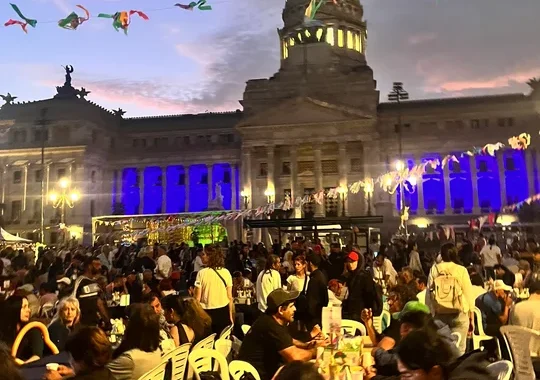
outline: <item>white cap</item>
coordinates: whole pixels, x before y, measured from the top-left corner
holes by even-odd
[[[494,283],[494,290],[502,290],[507,291],[511,291],[514,289],[510,286],[506,285],[503,281],[504,280],[496,280]]]

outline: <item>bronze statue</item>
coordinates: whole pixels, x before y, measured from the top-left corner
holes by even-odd
[[[71,79],[72,81],[71,75],[74,71],[73,66],[69,65],[65,65],[67,66],[62,66],[64,69],[66,73],[65,78],[65,82],[64,86],[69,87],[71,87]]]
[[[86,96],[91,93],[91,91],[87,91],[83,86],[80,90],[77,90],[77,94],[79,95],[80,99],[81,99],[85,100]]]
[[[5,102],[4,106],[5,105],[9,105],[13,104],[13,101],[18,98],[16,96],[12,96],[8,91],[7,95],[0,95],[0,96]]]

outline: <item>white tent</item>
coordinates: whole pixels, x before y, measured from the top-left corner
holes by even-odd
[[[22,238],[11,234],[3,229],[4,228],[0,228],[0,241],[11,242],[31,243],[32,243],[32,241],[27,239]]]

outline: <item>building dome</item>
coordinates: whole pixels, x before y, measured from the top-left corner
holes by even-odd
[[[337,50],[347,51],[352,54],[357,53],[364,55],[367,35],[366,24],[363,20],[363,8],[359,0],[327,0],[316,13],[315,20],[321,24],[318,29],[312,26],[308,28],[305,23],[305,13],[312,0],[287,0],[282,15],[284,26],[278,31],[281,42],[281,57],[283,61],[289,57],[289,49],[296,44],[302,43],[325,42]]]

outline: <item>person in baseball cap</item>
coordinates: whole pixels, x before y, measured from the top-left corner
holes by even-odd
[[[278,288],[271,292],[267,297],[267,308],[265,312],[266,314],[273,315],[280,312],[280,307],[286,307],[293,303],[299,296],[300,292],[296,291],[287,291],[281,288]],[[290,316],[291,320],[288,321],[289,323],[293,321],[294,314],[295,308]],[[286,317],[288,320],[288,315]]]

